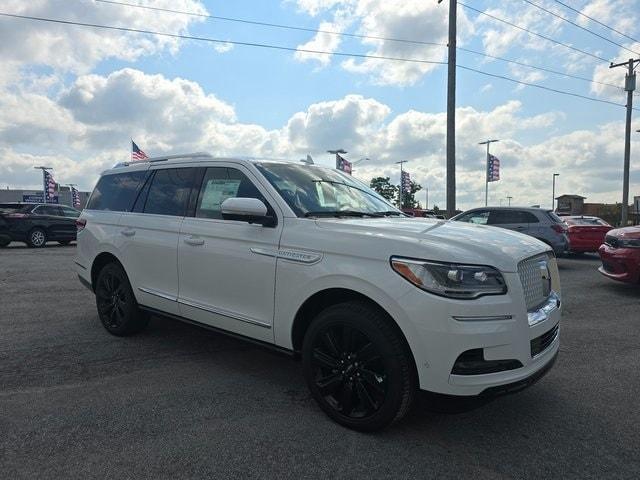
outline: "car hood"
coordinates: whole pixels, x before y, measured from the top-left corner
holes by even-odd
[[[358,235],[377,240],[381,248],[385,240],[391,255],[412,256],[429,260],[491,265],[505,271],[516,271],[518,262],[524,259],[546,251],[550,251],[550,247],[533,237],[504,229],[453,221],[396,217],[387,218],[321,219],[316,220],[317,225],[322,228],[331,229],[342,235]],[[361,248],[367,249],[364,243]]]
[[[615,229],[608,232],[608,235],[613,236],[619,238],[640,239],[640,226],[630,226],[632,227],[627,227]]]

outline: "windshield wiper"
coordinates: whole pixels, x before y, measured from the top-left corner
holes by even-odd
[[[376,212],[367,212],[351,210],[336,210],[334,211],[327,210],[323,211],[314,211],[306,212],[304,217],[315,217],[313,216],[322,217],[324,216],[329,217],[366,217],[364,216],[373,217],[383,217],[384,215],[380,213]]]
[[[375,213],[381,216],[400,216],[407,217],[408,215],[400,211],[390,210],[386,211],[382,211],[376,212]]]

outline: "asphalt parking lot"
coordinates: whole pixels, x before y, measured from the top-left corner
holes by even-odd
[[[362,434],[344,429],[327,419],[309,396],[297,362],[261,348],[177,322],[154,318],[147,332],[125,339],[109,336],[97,319],[93,296],[78,281],[72,267],[75,247],[52,246],[37,251],[15,244],[0,251],[0,477],[9,479],[28,478],[370,478],[581,478],[640,478],[640,287],[615,283],[597,274],[597,256],[559,259],[564,298],[561,354],[553,370],[537,384],[527,390],[454,415],[429,411],[429,399],[422,395],[406,421],[379,434]]]

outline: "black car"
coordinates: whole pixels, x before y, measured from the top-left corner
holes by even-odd
[[[43,247],[47,241],[56,241],[64,245],[76,240],[76,219],[80,215],[80,211],[64,205],[29,203],[0,203],[0,247],[4,247],[12,241],[24,242],[31,247]]]

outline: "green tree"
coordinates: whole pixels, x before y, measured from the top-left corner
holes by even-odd
[[[370,182],[370,187],[386,199],[391,202],[395,202],[397,198],[399,189],[397,186],[390,184],[390,177],[375,177]]]
[[[420,203],[416,200],[415,195],[418,191],[422,190],[422,186],[411,180],[411,187],[409,191],[404,191],[403,194],[402,208],[420,208]],[[399,187],[396,187],[398,191],[399,196]]]

